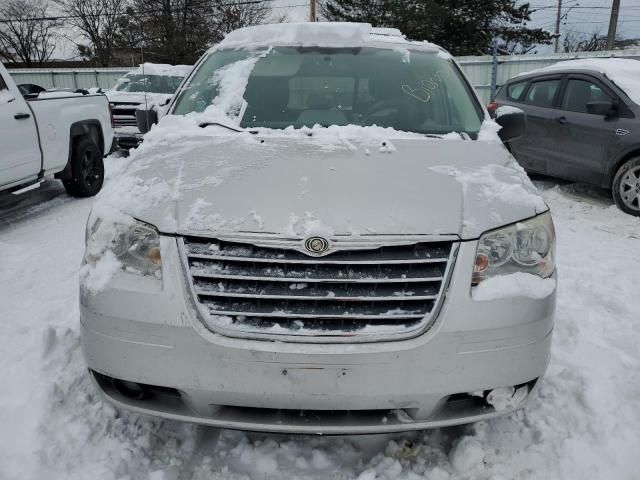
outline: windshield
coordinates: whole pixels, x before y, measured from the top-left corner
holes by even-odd
[[[245,128],[260,127],[275,129],[354,124],[352,125],[391,127],[398,130],[428,134],[445,134],[453,131],[474,134],[479,131],[482,121],[482,112],[468,85],[450,59],[435,52],[384,49],[380,48],[323,48],[279,47],[260,52],[240,50],[225,50],[214,52],[200,65],[190,82],[181,92],[172,113],[181,115],[203,111],[213,104],[229,104],[216,98],[226,81],[220,71],[236,75],[248,69],[233,66],[248,62],[249,68],[245,76],[246,88],[241,88],[244,101],[236,115],[240,120],[240,126]]]
[[[144,75],[140,74],[127,74],[117,82],[114,88],[115,91],[128,92],[146,92],[151,93],[174,94],[184,77],[178,76]]]

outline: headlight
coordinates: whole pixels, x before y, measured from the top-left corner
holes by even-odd
[[[161,279],[162,273],[161,264],[160,241],[158,231],[152,226],[120,213],[110,212],[104,216],[96,215],[92,213],[87,224],[86,237],[86,246],[84,262],[88,264],[96,264],[108,251],[113,253],[122,266],[123,270],[132,273],[142,275],[151,275]]]
[[[484,233],[479,241],[475,262],[472,284],[477,285],[483,280],[494,276],[520,272],[530,273],[543,278],[549,277],[555,271],[555,232],[550,213],[548,212],[531,219]]]

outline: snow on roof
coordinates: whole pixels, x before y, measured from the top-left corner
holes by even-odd
[[[194,66],[184,65],[154,64],[155,63],[145,63],[140,65],[137,69],[131,70],[128,74],[146,75],[169,76],[183,77],[190,73]]]
[[[373,28],[370,24],[364,23],[336,22],[304,22],[300,23],[286,23],[267,25],[260,25],[242,28],[228,33],[222,41],[211,50],[217,50],[225,48],[254,47],[281,45],[287,45],[308,47],[315,46],[338,47],[362,47],[374,42],[383,42],[402,43],[410,45],[437,49],[438,47],[428,42],[413,42],[406,40],[400,30],[393,28]]]
[[[403,39],[404,39],[404,36],[400,30],[395,28],[387,28],[377,27],[371,29],[371,34],[374,35],[378,35],[395,37],[399,37]]]
[[[372,28],[370,24],[341,22],[304,22],[298,23],[260,25],[238,29],[226,35],[223,41],[218,44],[218,48],[230,48],[249,45],[256,46],[286,45],[307,46],[325,45],[330,46],[363,46],[367,43]]]
[[[581,70],[598,72],[605,75],[628,95],[631,100],[640,106],[640,61],[631,59],[611,58],[591,58],[589,59],[582,59],[565,61],[521,74],[524,75],[552,72]]]

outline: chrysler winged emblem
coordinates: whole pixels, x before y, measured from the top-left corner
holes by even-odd
[[[310,237],[305,241],[304,246],[308,253],[317,255],[325,253],[329,248],[329,242],[325,238],[319,237]]]

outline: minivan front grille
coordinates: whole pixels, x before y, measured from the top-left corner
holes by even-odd
[[[287,335],[291,341],[371,341],[375,339],[404,337],[423,330],[429,326],[442,298],[455,254],[457,243],[450,241],[375,243],[360,244],[333,242],[331,254],[321,257],[314,257],[303,253],[300,242],[295,240],[261,244],[193,237],[179,238],[179,245],[193,297],[206,326],[212,330],[236,336],[280,339]]]

